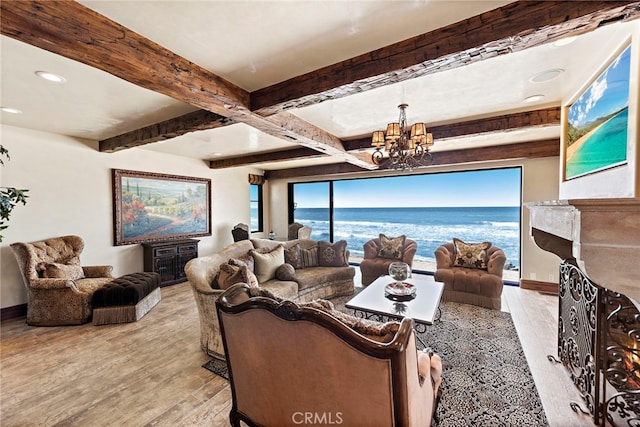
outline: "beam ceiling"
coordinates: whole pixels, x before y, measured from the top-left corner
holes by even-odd
[[[286,111],[292,109],[346,96],[397,82],[463,66],[489,58],[529,48],[568,36],[582,34],[611,23],[640,18],[640,1],[519,1],[444,27],[302,75],[250,93],[241,88],[75,1],[32,1],[4,1],[0,3],[2,34],[102,70],[137,85],[193,105],[201,110],[101,141],[100,151],[111,152],[171,138],[197,130],[210,129],[234,123],[245,123],[267,134],[300,144],[305,148],[248,156],[254,162],[307,157],[320,153],[334,156],[355,166],[337,165],[345,170],[375,169],[367,153],[349,151],[365,148],[365,140],[344,141]],[[527,126],[544,126],[559,120],[559,109],[515,114],[431,128],[436,139],[451,138]],[[212,168],[247,164],[236,158],[210,161]],[[434,163],[449,159],[454,163],[465,155],[434,153]],[[492,150],[479,149],[463,151],[485,154]],[[494,153],[502,159],[505,145]]]

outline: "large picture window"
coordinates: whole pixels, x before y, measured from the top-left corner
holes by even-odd
[[[505,280],[519,280],[521,211],[521,167],[376,178],[355,179],[291,184],[291,212],[294,220],[312,228],[312,238],[318,240],[347,240],[352,262],[359,262],[363,255],[363,244],[382,233],[392,238],[404,234],[418,243],[418,250],[414,260],[414,269],[429,272],[435,269],[434,250],[443,243],[450,242],[455,237],[468,242],[490,241],[505,251],[510,272],[505,272]]]

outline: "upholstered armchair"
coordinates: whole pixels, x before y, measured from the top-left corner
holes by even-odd
[[[360,268],[362,275],[362,283],[365,287],[370,284],[376,279],[381,276],[388,274],[388,268],[391,263],[400,261],[412,266],[413,259],[417,250],[417,243],[411,239],[405,238],[400,251],[393,253],[389,252],[385,254],[382,250],[381,238],[386,239],[382,234],[381,237],[370,240],[363,245],[364,253],[364,257],[360,264]],[[401,237],[389,240],[401,239]]]
[[[488,308],[500,310],[503,285],[502,275],[506,259],[505,253],[499,247],[491,246],[484,250],[483,256],[487,260],[481,265],[470,265],[460,261],[456,262],[457,255],[454,243],[446,243],[437,248],[435,252],[436,262],[435,280],[444,283],[444,288],[442,300],[471,304]]]
[[[79,257],[85,245],[81,237],[70,235],[29,243],[16,242],[10,245],[16,257],[27,291],[28,302],[27,313],[27,324],[37,326],[72,325],[85,323],[91,319],[92,311],[91,299],[94,291],[112,280],[112,266],[81,266]]]
[[[440,382],[441,364],[439,356],[417,351],[413,319],[405,318],[401,322],[381,323],[360,319],[335,311],[327,301],[316,301],[303,305],[274,297],[258,288],[251,288],[245,284],[236,284],[226,290],[216,303],[228,369],[232,398],[230,421],[233,426],[240,426],[241,420],[249,425],[278,426],[292,426],[303,424],[306,416],[316,417],[312,424],[358,426],[430,426],[435,408],[434,397]]]
[[[288,226],[288,240],[305,239],[310,239],[311,237],[312,228],[305,226],[302,224],[295,222]]]

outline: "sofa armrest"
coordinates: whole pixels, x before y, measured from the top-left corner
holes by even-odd
[[[364,259],[370,259],[377,258],[379,250],[379,246],[375,241],[375,239],[374,239],[367,242],[363,245],[364,253]]]
[[[448,249],[444,246],[439,246],[434,253],[436,258],[436,269],[446,268],[450,268],[452,265],[452,258],[451,254]]]
[[[411,240],[412,241],[406,241],[406,244],[403,251],[403,256],[402,261],[411,266],[415,255],[417,251],[417,244],[415,241]]]
[[[72,280],[61,278],[39,278],[31,280],[29,286],[34,289],[43,290],[49,290],[70,288],[75,291],[79,292]]]
[[[109,265],[103,265],[99,266],[82,266],[86,278],[108,278],[112,277],[113,266]]]
[[[490,253],[487,262],[487,269],[488,273],[501,277],[503,276],[503,272],[506,261],[506,256],[501,249],[497,249]]]

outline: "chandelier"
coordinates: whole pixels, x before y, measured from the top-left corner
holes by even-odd
[[[398,170],[410,170],[416,167],[429,165],[432,161],[432,157],[429,151],[430,146],[433,145],[433,137],[431,133],[427,133],[426,123],[417,123],[408,128],[406,117],[406,112],[407,104],[400,104],[398,107],[400,110],[399,122],[389,123],[387,126],[386,136],[383,131],[375,131],[372,135],[372,146],[376,148],[372,156],[372,161],[379,166],[383,161],[384,157],[383,148],[388,154],[388,168]]]

